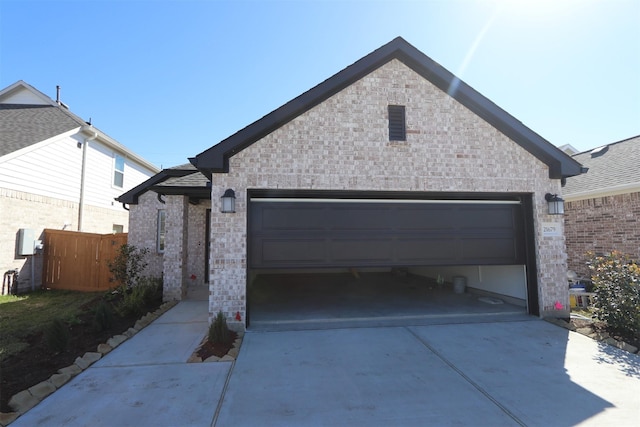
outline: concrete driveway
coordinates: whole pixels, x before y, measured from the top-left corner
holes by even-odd
[[[12,426],[387,426],[392,425],[477,426],[570,426],[577,425],[610,426],[636,426],[640,418],[640,358],[531,317],[511,321],[474,323],[246,333],[237,362],[191,363],[185,362],[206,332],[206,302],[182,302],[14,422]]]
[[[259,333],[247,334],[224,395],[215,426],[383,426],[398,425],[467,426],[637,426],[640,421],[640,358],[537,319],[525,321],[417,326]]]

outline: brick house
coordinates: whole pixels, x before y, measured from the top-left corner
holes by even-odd
[[[18,291],[42,286],[42,256],[24,255],[24,250],[20,250],[20,230],[29,230],[28,234],[42,241],[44,228],[100,233],[126,232],[128,227],[128,212],[114,199],[120,194],[144,181],[158,172],[157,168],[103,132],[72,113],[59,99],[55,101],[22,80],[0,90],[0,269],[2,273],[12,269],[19,269]]]
[[[569,178],[562,192],[565,202],[565,231],[569,269],[575,271],[579,277],[589,277],[590,273],[586,265],[586,252],[593,252],[598,256],[617,250],[640,260],[640,166],[640,135],[630,138],[574,155],[573,158],[589,169],[589,173]]]
[[[566,258],[562,216],[549,215],[545,194],[561,194],[561,180],[582,173],[582,166],[402,39],[395,39],[303,94],[207,150],[190,159],[191,165],[166,170],[119,198],[130,207],[130,242],[152,248],[163,242],[155,268],[164,275],[165,298],[181,299],[190,284],[208,283],[210,318],[221,309],[234,327],[245,328],[251,303],[251,287],[255,277],[275,272],[375,271],[397,268],[428,278],[442,273],[447,281],[464,274],[469,288],[483,294],[500,296],[536,316],[567,316]],[[231,213],[221,213],[221,198],[229,189],[235,193],[235,210]]]

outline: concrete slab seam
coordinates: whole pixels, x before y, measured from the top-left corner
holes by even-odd
[[[497,406],[503,412],[521,426],[526,427],[528,426],[491,395],[488,392],[459,369],[451,362],[417,334],[409,327],[404,328],[412,335],[426,348],[451,368],[455,372],[475,388],[483,395]]]
[[[211,427],[215,427],[223,404],[228,387],[230,380],[232,374],[235,367],[236,360],[231,361],[231,366],[228,371],[226,379],[219,399],[216,408],[214,415],[212,420]]]

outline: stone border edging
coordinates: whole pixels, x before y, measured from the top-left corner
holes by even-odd
[[[77,375],[85,370],[115,348],[139,332],[175,305],[180,301],[169,301],[162,304],[156,311],[148,313],[137,320],[134,326],[123,333],[112,337],[105,343],[98,344],[97,352],[87,352],[81,357],[77,357],[72,365],[60,369],[48,379],[16,394],[9,401],[9,406],[16,412],[4,413],[0,412],[0,426],[5,427],[35,406],[55,391],[64,385]]]
[[[640,354],[638,348],[623,341],[616,340],[607,333],[602,333],[594,331],[593,329],[589,327],[577,328],[572,324],[560,319],[548,318],[543,319],[552,324],[588,337],[596,341],[604,343],[633,354]]]

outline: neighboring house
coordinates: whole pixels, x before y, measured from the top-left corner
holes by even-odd
[[[22,255],[33,248],[21,248],[23,238],[42,240],[44,228],[100,233],[126,232],[128,228],[128,212],[114,198],[158,172],[158,168],[141,158],[107,135],[70,112],[62,102],[55,101],[21,80],[0,91],[0,268],[2,273],[12,269],[19,269],[19,290],[42,286],[41,256]]]
[[[562,192],[565,203],[565,230],[569,268],[577,273],[579,277],[586,278],[591,276],[586,264],[588,260],[586,252],[593,252],[597,255],[603,255],[615,250],[628,254],[636,259],[640,259],[640,135],[631,138],[599,147],[573,156],[573,158],[589,169],[588,173],[569,178]]]
[[[130,206],[130,242],[155,249],[162,241],[162,257],[154,266],[164,274],[164,299],[181,299],[192,282],[209,281],[209,318],[221,309],[234,327],[245,328],[250,304],[252,279],[271,272],[374,271],[401,267],[411,273],[431,277],[464,275],[471,289],[521,305],[528,313],[544,316],[568,316],[567,270],[562,216],[549,215],[546,194],[561,194],[561,180],[584,172],[582,166],[399,37],[242,130],[189,160],[194,168],[167,169],[118,199]],[[221,213],[221,195],[235,191],[235,213]]]

